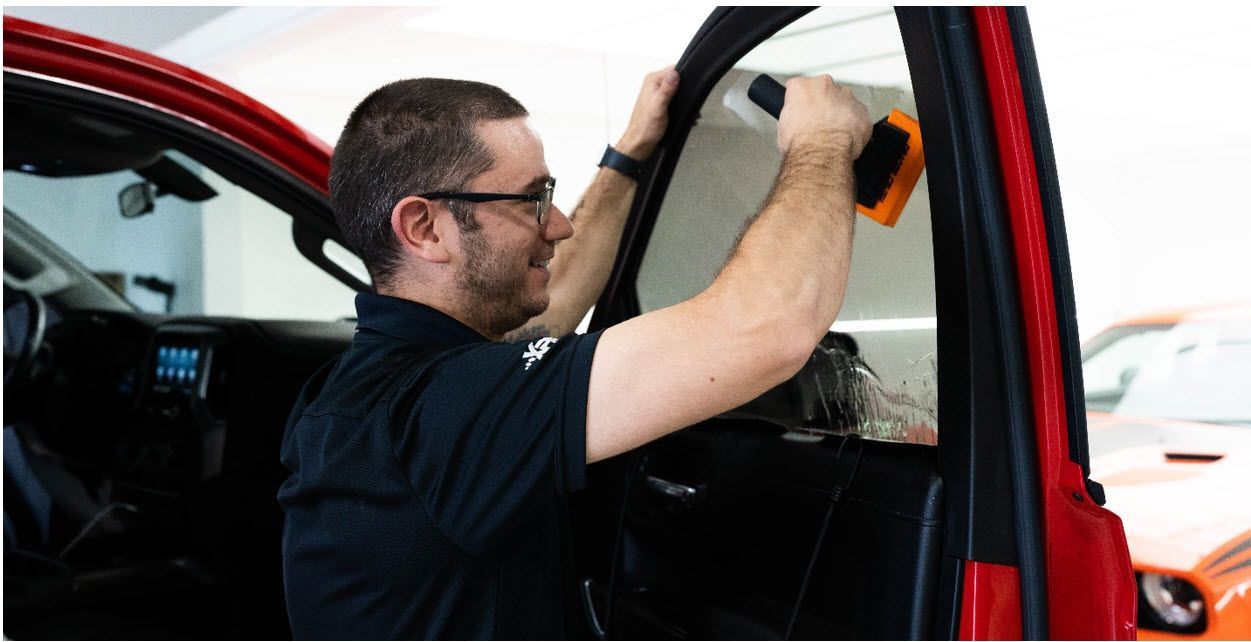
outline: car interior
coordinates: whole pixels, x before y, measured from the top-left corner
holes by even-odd
[[[89,217],[181,216],[178,206],[212,201],[220,195],[180,160],[179,148],[195,149],[168,132],[132,110],[110,116],[64,105],[50,106],[38,87],[12,85],[6,72],[4,256],[5,354],[5,634],[14,637],[289,637],[282,594],[279,542],[282,517],[273,496],[286,473],[276,456],[292,401],[311,372],[347,347],[355,327],[351,321],[268,320],[165,313],[174,295],[172,282],[156,312],[135,309],[102,274],[93,271],[23,218],[24,180],[56,179],[39,184],[37,194],[59,211],[77,237],[97,227]],[[116,177],[121,189],[80,188],[99,177]]]

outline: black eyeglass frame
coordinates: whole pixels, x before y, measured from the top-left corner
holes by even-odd
[[[537,192],[529,194],[511,193],[484,193],[436,191],[417,195],[422,198],[433,200],[454,200],[477,203],[511,200],[536,202],[536,219],[540,227],[545,226],[547,215],[551,208],[556,179],[552,177],[543,189]]]

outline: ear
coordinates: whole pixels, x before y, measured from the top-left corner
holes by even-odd
[[[393,233],[403,252],[426,261],[434,263],[447,263],[451,258],[447,245],[447,239],[441,236],[435,226],[435,212],[432,201],[414,196],[409,196],[397,202],[391,213],[391,226]]]

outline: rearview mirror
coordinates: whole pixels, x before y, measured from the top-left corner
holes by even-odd
[[[154,211],[155,207],[156,191],[152,183],[146,181],[142,181],[130,185],[122,189],[118,196],[120,213],[123,218],[135,218]]]

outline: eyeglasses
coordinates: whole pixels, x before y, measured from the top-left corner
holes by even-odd
[[[537,222],[540,227],[545,225],[551,206],[556,180],[551,177],[543,190],[531,194],[501,193],[432,192],[418,195],[422,198],[434,200],[456,200],[476,203],[511,200],[524,201],[531,201],[536,204],[535,213]]]

